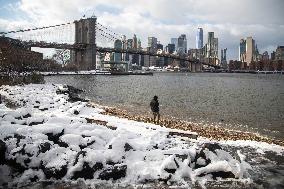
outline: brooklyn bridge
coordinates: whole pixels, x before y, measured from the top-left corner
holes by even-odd
[[[135,54],[141,56],[147,55],[150,57],[162,57],[178,61],[182,61],[190,71],[201,70],[201,66],[205,65],[219,69],[220,66],[208,63],[195,59],[194,60],[184,55],[178,54],[172,54],[163,52],[133,48],[114,48],[113,45],[114,41],[121,40],[124,44],[123,35],[118,34],[107,27],[97,22],[97,18],[93,16],[93,17],[76,20],[72,22],[44,27],[37,27],[30,29],[25,29],[14,31],[0,32],[1,38],[9,39],[11,43],[16,43],[28,48],[34,47],[43,48],[68,49],[71,51],[70,56],[71,62],[77,65],[80,70],[91,70],[96,69],[96,61],[98,53],[106,55],[106,53]]]

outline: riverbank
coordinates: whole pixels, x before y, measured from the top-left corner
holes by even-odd
[[[11,188],[15,187],[28,188],[37,185],[43,188],[57,187],[58,182],[77,183],[81,187],[86,186],[92,188],[107,186],[114,188],[152,187],[175,188],[213,188],[217,183],[220,188],[229,188],[233,185],[237,188],[248,188],[262,186],[280,186],[275,180],[282,182],[283,174],[275,175],[275,170],[279,171],[279,166],[284,165],[283,159],[284,151],[283,146],[261,142],[251,141],[215,140],[198,136],[196,132],[187,132],[140,121],[136,121],[120,117],[116,111],[99,107],[75,95],[80,90],[60,85],[33,85],[19,86],[1,86],[0,91],[5,103],[0,105],[0,172],[0,185],[5,188]],[[13,102],[14,106],[7,106],[6,101]],[[49,183],[44,186],[39,183]]]
[[[177,119],[172,119],[162,118],[159,123],[161,126],[169,128],[176,129],[193,132],[196,132],[199,136],[215,140],[248,140],[261,142],[265,142],[271,144],[275,144],[279,145],[284,146],[284,140],[279,140],[266,137],[260,135],[255,133],[239,131],[235,130],[231,130],[216,126],[204,126]],[[105,110],[104,114],[109,115],[117,116],[122,118],[126,118],[130,120],[141,121],[147,123],[154,123],[150,117],[138,115],[129,114],[126,110],[122,110],[114,107],[106,107],[93,103],[90,104],[94,107],[100,107]]]

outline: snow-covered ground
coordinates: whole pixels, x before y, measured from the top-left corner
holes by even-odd
[[[88,102],[78,101],[70,101],[67,87],[60,85],[31,84],[23,86],[4,86],[0,87],[0,93],[5,100],[5,104],[0,104],[0,186],[8,187],[17,186],[24,186],[31,183],[47,180],[79,181],[91,186],[101,184],[117,186],[128,185],[137,186],[145,184],[149,186],[159,183],[163,183],[168,186],[175,186],[187,188],[199,186],[208,188],[208,183],[217,182],[237,182],[249,186],[255,184],[263,186],[271,181],[264,179],[266,169],[262,167],[265,163],[277,163],[284,167],[283,161],[276,159],[283,159],[284,147],[276,145],[251,141],[214,141],[199,137],[195,139],[170,135],[171,129],[148,123],[138,122],[102,114],[103,109],[89,106]],[[276,186],[284,186],[283,172],[280,172],[277,178],[273,176],[271,182],[276,180]],[[12,103],[17,103],[14,108],[9,108]],[[256,183],[257,179],[262,181]],[[190,133],[194,136],[197,133]]]

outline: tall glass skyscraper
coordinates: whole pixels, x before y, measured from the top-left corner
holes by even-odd
[[[201,49],[203,46],[203,29],[202,28],[198,28],[196,36],[196,49]]]
[[[174,52],[175,51],[177,51],[178,43],[178,38],[171,38],[171,44],[174,44],[175,46]]]

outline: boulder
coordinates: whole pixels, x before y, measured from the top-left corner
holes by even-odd
[[[127,166],[127,165],[120,164],[116,164],[116,165],[109,167],[108,168],[103,170],[99,175],[99,179],[103,180],[107,180],[111,179],[116,180],[122,178],[126,176]]]
[[[211,151],[215,153],[217,149],[222,149],[219,144],[215,143],[205,143],[203,147],[203,149],[206,148],[210,151]]]
[[[84,162],[82,168],[82,170],[74,172],[73,175],[72,179],[76,179],[75,180],[79,178],[89,179],[93,179],[94,177],[94,173],[98,170],[102,169],[103,168],[103,164],[99,162],[97,162],[94,166],[90,167],[90,165],[86,162]]]
[[[235,176],[232,172],[228,172],[220,171],[218,172],[213,172],[209,173],[212,174],[214,180],[215,179],[216,181],[216,178],[219,178],[217,177],[222,178],[235,178]]]
[[[28,125],[30,126],[42,124],[44,123],[44,120],[40,122],[30,122]]]
[[[41,143],[39,146],[39,153],[45,153],[45,152],[50,150],[51,146],[52,145],[48,142],[44,142],[46,143]]]
[[[26,170],[29,168],[27,168],[21,164],[17,162],[16,158],[13,159],[6,159],[6,165],[10,166],[15,172],[22,173]]]
[[[59,133],[55,133],[57,134],[51,133],[50,133],[45,134],[48,136],[48,140],[52,141],[56,144],[62,143],[60,140],[60,138],[63,134],[64,136],[64,129]]]
[[[6,145],[4,141],[0,140],[0,165],[6,164],[5,163],[5,154],[7,147],[6,149]]]
[[[22,116],[23,118],[27,118],[31,117],[31,114],[28,113],[28,114]]]
[[[200,152],[196,154],[194,161],[195,163],[195,169],[202,167],[204,167],[208,165],[212,161],[208,158],[207,158],[204,152],[205,148],[206,149],[214,153],[216,153],[217,148],[218,149],[223,149],[216,143],[205,143],[202,148]],[[200,163],[198,162],[203,162],[204,159],[205,163]]]
[[[167,157],[163,162],[161,166],[162,166],[163,170],[164,170],[168,173],[174,174],[179,167],[179,165],[177,161],[176,160],[176,156],[174,155],[170,155],[172,156]]]
[[[79,113],[79,111],[78,110],[74,110],[73,114],[76,115],[80,114]]]
[[[17,140],[16,144],[17,144],[18,147],[19,145],[19,143],[21,139],[25,139],[27,137],[17,134],[18,133],[14,134],[14,138],[18,139]]]
[[[41,168],[45,175],[47,179],[53,178],[58,179],[60,179],[66,175],[67,171],[67,163],[66,165],[62,166],[58,169],[57,167],[57,169],[53,167],[48,168],[42,165],[41,164]]]
[[[134,149],[133,148],[130,144],[126,143],[125,142],[124,149],[125,151],[129,151]]]

